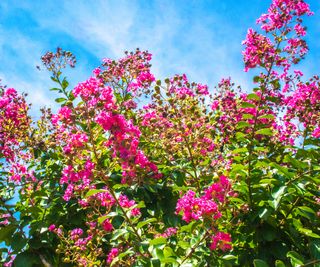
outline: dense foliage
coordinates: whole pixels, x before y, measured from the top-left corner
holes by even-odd
[[[151,53],[137,50],[118,60],[104,59],[102,65],[93,71],[93,76],[71,89],[62,72],[66,66],[75,67],[76,59],[71,53],[58,48],[55,53],[49,52],[42,57],[43,64],[50,72],[57,87],[50,89],[60,94],[56,101],[62,106],[56,114],[44,108],[40,120],[34,122],[28,115],[29,108],[24,95],[19,95],[15,89],[2,87],[0,94],[0,153],[2,169],[0,175],[0,236],[3,266],[253,266],[318,266],[320,262],[319,184],[320,180],[320,84],[318,75],[306,80],[296,66],[308,51],[302,17],[313,14],[304,0],[273,0],[268,12],[258,19],[259,31],[249,29],[245,40],[243,54],[246,72],[254,69],[260,74],[254,77],[255,88],[248,93],[236,88],[230,78],[222,79],[212,95],[206,85],[190,82],[185,75],[177,75],[164,81],[156,80],[150,69]]]

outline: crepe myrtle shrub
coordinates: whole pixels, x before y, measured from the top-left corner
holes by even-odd
[[[255,88],[242,91],[228,78],[222,79],[212,94],[206,85],[189,81],[186,75],[176,75],[163,81],[157,80],[151,72],[151,53],[137,50],[117,60],[105,59],[87,80],[71,88],[61,72],[66,67],[74,67],[77,61],[71,53],[58,48],[56,52],[48,52],[41,59],[51,75],[60,108],[54,114],[48,109],[42,109],[40,119],[36,121],[28,115],[29,107],[23,94],[18,94],[15,89],[2,86],[0,93],[0,165],[0,235],[3,266],[254,266],[319,266],[320,250],[319,212],[320,152],[320,83],[318,75],[307,79],[296,67],[308,51],[302,18],[313,14],[303,0],[274,0],[267,12],[257,20],[258,30],[249,29],[245,41],[243,55],[246,72],[252,69],[259,74],[253,77]]]

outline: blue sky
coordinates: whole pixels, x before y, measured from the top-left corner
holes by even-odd
[[[92,69],[98,66],[102,58],[108,57],[113,58],[121,57],[125,50],[133,50],[137,47],[149,50],[153,55],[153,71],[159,79],[179,73],[186,73],[191,80],[208,84],[211,90],[221,78],[230,76],[246,90],[250,90],[251,74],[244,73],[241,53],[242,49],[241,42],[244,38],[249,27],[256,27],[255,22],[261,13],[265,13],[272,0],[202,0],[174,1],[160,0],[156,1],[120,0],[67,0],[0,0],[0,76],[2,83],[29,94],[29,101],[33,103],[35,110],[44,105],[53,107],[55,95],[47,90],[52,86],[48,73],[35,69],[40,63],[40,56],[49,50],[54,50],[58,46],[71,51],[77,56],[78,62],[77,68],[67,73],[70,81],[74,85],[90,76]],[[314,17],[307,17],[305,21],[309,29],[307,38],[310,48],[310,53],[301,67],[308,76],[318,73],[320,60],[320,0],[309,0],[308,2],[315,13]]]

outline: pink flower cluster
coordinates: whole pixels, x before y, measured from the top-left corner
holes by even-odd
[[[10,181],[12,181],[16,183],[20,183],[22,181],[23,177],[25,181],[30,182],[35,182],[36,180],[36,179],[32,170],[28,170],[25,164],[25,162],[19,163],[21,162],[12,162],[10,166],[10,171],[9,169],[10,177]]]
[[[83,147],[87,143],[88,139],[87,135],[85,133],[81,133],[81,132],[79,133],[68,133],[68,137],[67,137],[69,141],[63,148],[63,150],[65,154],[69,154],[73,152],[75,149]]]
[[[72,111],[69,107],[65,106],[61,108],[60,109],[57,114],[53,115],[51,120],[53,124],[53,125],[57,125],[59,121],[66,123],[71,123],[72,121],[71,119]]]
[[[310,10],[308,5],[302,0],[274,0],[268,10],[268,14],[264,14],[257,20],[257,24],[261,24],[261,28],[267,35],[270,31],[272,40],[268,38],[268,37],[258,33],[251,29],[249,29],[246,40],[243,43],[246,47],[243,53],[245,65],[245,71],[247,71],[251,68],[260,67],[267,69],[268,72],[272,65],[283,68],[283,73],[278,75],[274,70],[273,74],[276,74],[280,78],[286,80],[288,72],[292,64],[297,64],[304,56],[308,50],[306,42],[301,38],[306,35],[306,30],[301,24],[302,21],[301,17],[306,14],[310,15],[314,14]],[[281,31],[279,32],[287,37],[285,38],[276,38],[277,34],[276,31]]]
[[[165,129],[173,127],[175,125],[168,119],[163,117],[162,114],[158,113],[155,109],[155,106],[151,105],[147,105],[149,106],[145,106],[144,109],[146,112],[146,113],[142,115],[142,120],[141,125],[144,126],[162,128]]]
[[[74,97],[80,96],[82,100],[84,100],[88,108],[96,108],[100,106],[107,110],[112,110],[115,106],[112,88],[104,85],[103,80],[99,76],[99,69],[94,70],[94,77],[91,77],[87,80],[78,84],[73,90]]]
[[[182,99],[188,96],[189,97],[202,96],[207,95],[209,94],[208,87],[207,85],[197,84],[193,83],[191,84],[188,80],[187,76],[184,74],[182,75],[177,75],[170,79],[170,83],[169,92],[177,97]]]
[[[106,261],[109,265],[113,260],[114,258],[118,256],[119,251],[118,248],[112,248],[109,253]]]
[[[219,205],[223,204],[226,200],[226,196],[227,196],[230,190],[230,184],[228,180],[225,176],[221,176],[220,181],[212,185],[205,191],[204,195],[200,197],[196,197],[196,193],[194,191],[190,190],[178,200],[176,207],[176,214],[182,213],[182,219],[189,223],[190,221],[194,220],[198,220],[205,217],[210,217],[214,219],[217,219],[221,217],[221,213],[219,210]]]
[[[131,215],[134,216],[139,216],[141,214],[140,209],[136,207],[136,208],[131,209],[132,208],[132,207],[136,206],[136,202],[133,200],[129,200],[127,196],[123,195],[120,195],[118,199],[118,201],[121,207],[126,208],[131,210]]]
[[[257,23],[262,24],[261,28],[267,32],[273,31],[282,28],[291,23],[293,17],[296,16],[311,15],[314,13],[310,9],[309,5],[302,0],[274,0],[268,10],[268,14],[263,14],[257,21]]]
[[[212,241],[210,248],[211,250],[215,250],[219,249],[223,251],[227,251],[232,249],[232,246],[231,242],[232,242],[230,234],[222,232],[218,232],[213,236],[211,237]]]
[[[73,195],[74,191],[80,191],[80,192],[86,189],[94,188],[94,187],[91,183],[92,173],[94,169],[95,165],[89,160],[86,161],[85,166],[82,170],[76,171],[74,170],[73,166],[69,165],[63,170],[61,180],[60,178],[60,183],[62,184],[66,184],[68,185],[63,197],[65,201],[69,201]]]
[[[249,29],[246,38],[242,43],[246,48],[243,52],[244,59],[245,65],[245,71],[247,72],[250,68],[254,68],[258,66],[270,66],[271,62],[275,59],[276,60],[280,60],[280,56],[276,54],[276,49],[274,45],[270,39],[263,35],[256,32],[252,29]]]
[[[109,219],[105,219],[102,223],[102,225],[103,229],[107,232],[111,232],[113,229],[113,227]]]
[[[153,74],[151,74],[149,70],[139,73],[139,74],[136,79],[136,82],[132,82],[130,83],[128,88],[129,88],[131,92],[135,93],[141,88],[146,88],[150,87],[151,83],[155,81],[155,78]]]
[[[160,234],[160,236],[167,238],[172,237],[170,236],[176,235],[177,231],[177,228],[173,227],[170,227],[166,229],[163,234]]]
[[[20,140],[22,136],[26,134],[26,128],[29,127],[30,122],[27,114],[28,106],[25,101],[24,97],[17,94],[16,90],[12,88],[4,89],[0,88],[0,155],[3,155],[8,162],[13,162],[15,159],[16,150],[22,140]]]
[[[211,107],[216,114],[217,118],[217,123],[215,126],[216,131],[222,134],[222,143],[229,142],[233,132],[239,127],[239,123],[246,123],[241,129],[246,133],[249,133],[253,130],[252,125],[257,124],[261,124],[271,128],[274,124],[274,129],[278,129],[276,121],[276,111],[272,108],[276,105],[267,99],[272,96],[282,102],[282,96],[279,92],[269,89],[265,89],[267,92],[267,97],[258,91],[254,94],[241,93],[240,95],[235,92],[229,80],[227,83],[221,82],[219,86],[221,90],[215,97]],[[258,108],[259,103],[265,107],[264,109]],[[256,138],[263,138],[263,136],[256,135]]]
[[[208,86],[195,83],[188,80],[186,75],[177,75],[170,79],[166,79],[167,88],[162,91],[156,87],[152,103],[143,107],[140,113],[140,120],[143,127],[140,129],[146,133],[152,132],[155,143],[162,142],[159,146],[163,148],[165,152],[170,154],[172,158],[181,153],[189,158],[190,152],[186,151],[187,147],[193,151],[196,158],[202,158],[214,153],[216,146],[211,133],[212,125],[209,121],[205,108],[200,103],[204,104],[209,95]],[[196,132],[194,129],[198,129]]]
[[[109,212],[113,206],[118,202],[121,207],[125,209],[129,209],[132,216],[139,216],[141,213],[139,208],[135,207],[137,205],[135,201],[133,200],[129,200],[129,199],[126,195],[122,194],[120,194],[117,200],[117,202],[106,188],[105,190],[104,188],[104,192],[100,192],[93,195],[88,198],[85,203],[98,201],[100,207],[105,207]],[[104,220],[105,224],[109,224],[107,220]]]
[[[86,250],[87,243],[92,240],[93,236],[91,235],[86,236],[88,237],[82,237],[84,233],[82,229],[80,228],[75,228],[77,229],[73,229],[70,234],[70,239],[74,241],[74,245],[79,248],[79,249],[83,251]]]
[[[205,198],[209,200],[212,199],[218,202],[223,203],[226,201],[226,197],[231,193],[231,184],[227,177],[223,175],[221,175],[219,179],[220,179],[219,182],[213,184],[207,188],[204,192]]]
[[[129,93],[133,96],[139,96],[144,90],[149,88],[151,84],[155,81],[154,75],[150,71],[151,64],[150,63],[152,56],[148,51],[140,51],[138,48],[136,51],[131,53],[127,53],[126,57],[120,59],[116,61],[109,59],[104,59],[103,67],[106,68],[102,70],[100,76],[105,83],[110,83],[114,82],[118,84],[126,80],[126,86],[128,91],[124,93]]]
[[[111,112],[102,112],[96,116],[96,122],[102,126],[105,131],[109,131],[111,135],[109,139],[105,146],[111,146],[113,150],[113,157],[118,157],[121,161],[123,172],[123,182],[126,182],[127,177],[133,179],[136,175],[136,165],[147,172],[152,172],[155,178],[158,178],[162,176],[158,173],[158,169],[156,165],[148,160],[148,158],[144,155],[143,151],[138,148],[140,135],[141,135],[139,128],[133,125],[132,121],[126,120],[124,116],[120,114],[115,114]]]
[[[1,222],[0,220],[0,225],[7,225],[11,222],[9,221],[12,216],[10,213],[4,213],[6,214],[1,214],[0,216]]]
[[[296,90],[289,96],[284,100],[288,108],[287,109],[286,118],[289,124],[292,119],[298,118],[305,128],[309,128],[311,130],[314,137],[319,138],[320,136],[320,89],[319,81],[312,81],[307,83],[300,83],[296,86]],[[317,80],[319,79],[316,76],[315,78]]]
[[[105,192],[101,192],[93,195],[91,198],[96,201],[98,200],[99,201],[99,205],[108,209],[110,209],[116,202],[110,193],[110,192],[107,191],[107,189],[104,190],[106,190]]]

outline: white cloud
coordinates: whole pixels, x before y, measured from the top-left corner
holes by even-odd
[[[14,32],[8,40],[0,40],[0,56],[6,58],[6,63],[9,67],[0,71],[7,74],[8,84],[12,83],[11,79],[17,80],[18,85],[28,88],[31,98],[47,104],[53,100],[52,94],[48,94],[46,90],[50,84],[47,74],[38,72],[33,68],[38,65],[40,55],[47,50],[53,49],[61,43],[60,38],[68,37],[77,46],[87,50],[98,58],[123,56],[123,50],[132,50],[138,47],[149,50],[153,55],[153,70],[158,77],[162,78],[179,73],[186,73],[195,81],[209,84],[211,89],[221,78],[231,76],[234,81],[246,90],[252,85],[250,75],[243,73],[243,65],[241,61],[241,48],[240,40],[244,38],[242,28],[235,23],[231,23],[229,18],[224,16],[229,4],[225,4],[223,11],[213,9],[204,16],[198,8],[198,1],[192,1],[184,6],[182,1],[148,1],[144,2],[135,0],[129,1],[122,0],[118,1],[105,0],[85,1],[72,0],[66,1],[13,1],[12,6],[23,10],[29,14],[36,24],[34,29],[38,33],[34,36],[30,33]],[[72,81],[81,81],[91,74],[91,68],[87,58],[80,62],[75,71],[69,73],[77,75]],[[7,51],[3,44],[13,43],[10,49],[16,54],[17,59],[11,66],[12,55],[6,55]],[[9,32],[0,28],[0,36],[10,36]],[[7,11],[11,8],[8,4],[0,3],[0,7]],[[22,75],[20,63],[24,65],[27,75]],[[195,7],[190,16],[185,9]]]
[[[220,78],[231,75],[240,77],[242,72],[242,66],[236,63],[235,55],[240,54],[241,45],[232,43],[236,30],[231,28],[219,14],[215,13],[209,18],[196,17],[195,19],[186,19],[177,5],[168,1],[160,1],[154,2],[151,10],[144,10],[138,1],[100,1],[89,2],[77,1],[66,1],[58,3],[59,9],[56,9],[46,1],[44,5],[40,4],[24,7],[28,9],[34,8],[40,12],[33,12],[34,17],[42,29],[52,29],[66,34],[78,41],[82,46],[87,48],[99,58],[108,56],[115,57],[121,56],[124,50],[132,50],[136,48],[147,49],[154,54],[153,69],[156,74],[161,77],[183,72],[189,74],[191,78],[200,82],[216,83]],[[43,11],[44,7],[53,8],[53,12],[59,11],[61,15],[57,14],[54,20]],[[246,78],[242,78],[241,82],[247,83]],[[210,28],[214,24],[214,29]]]

